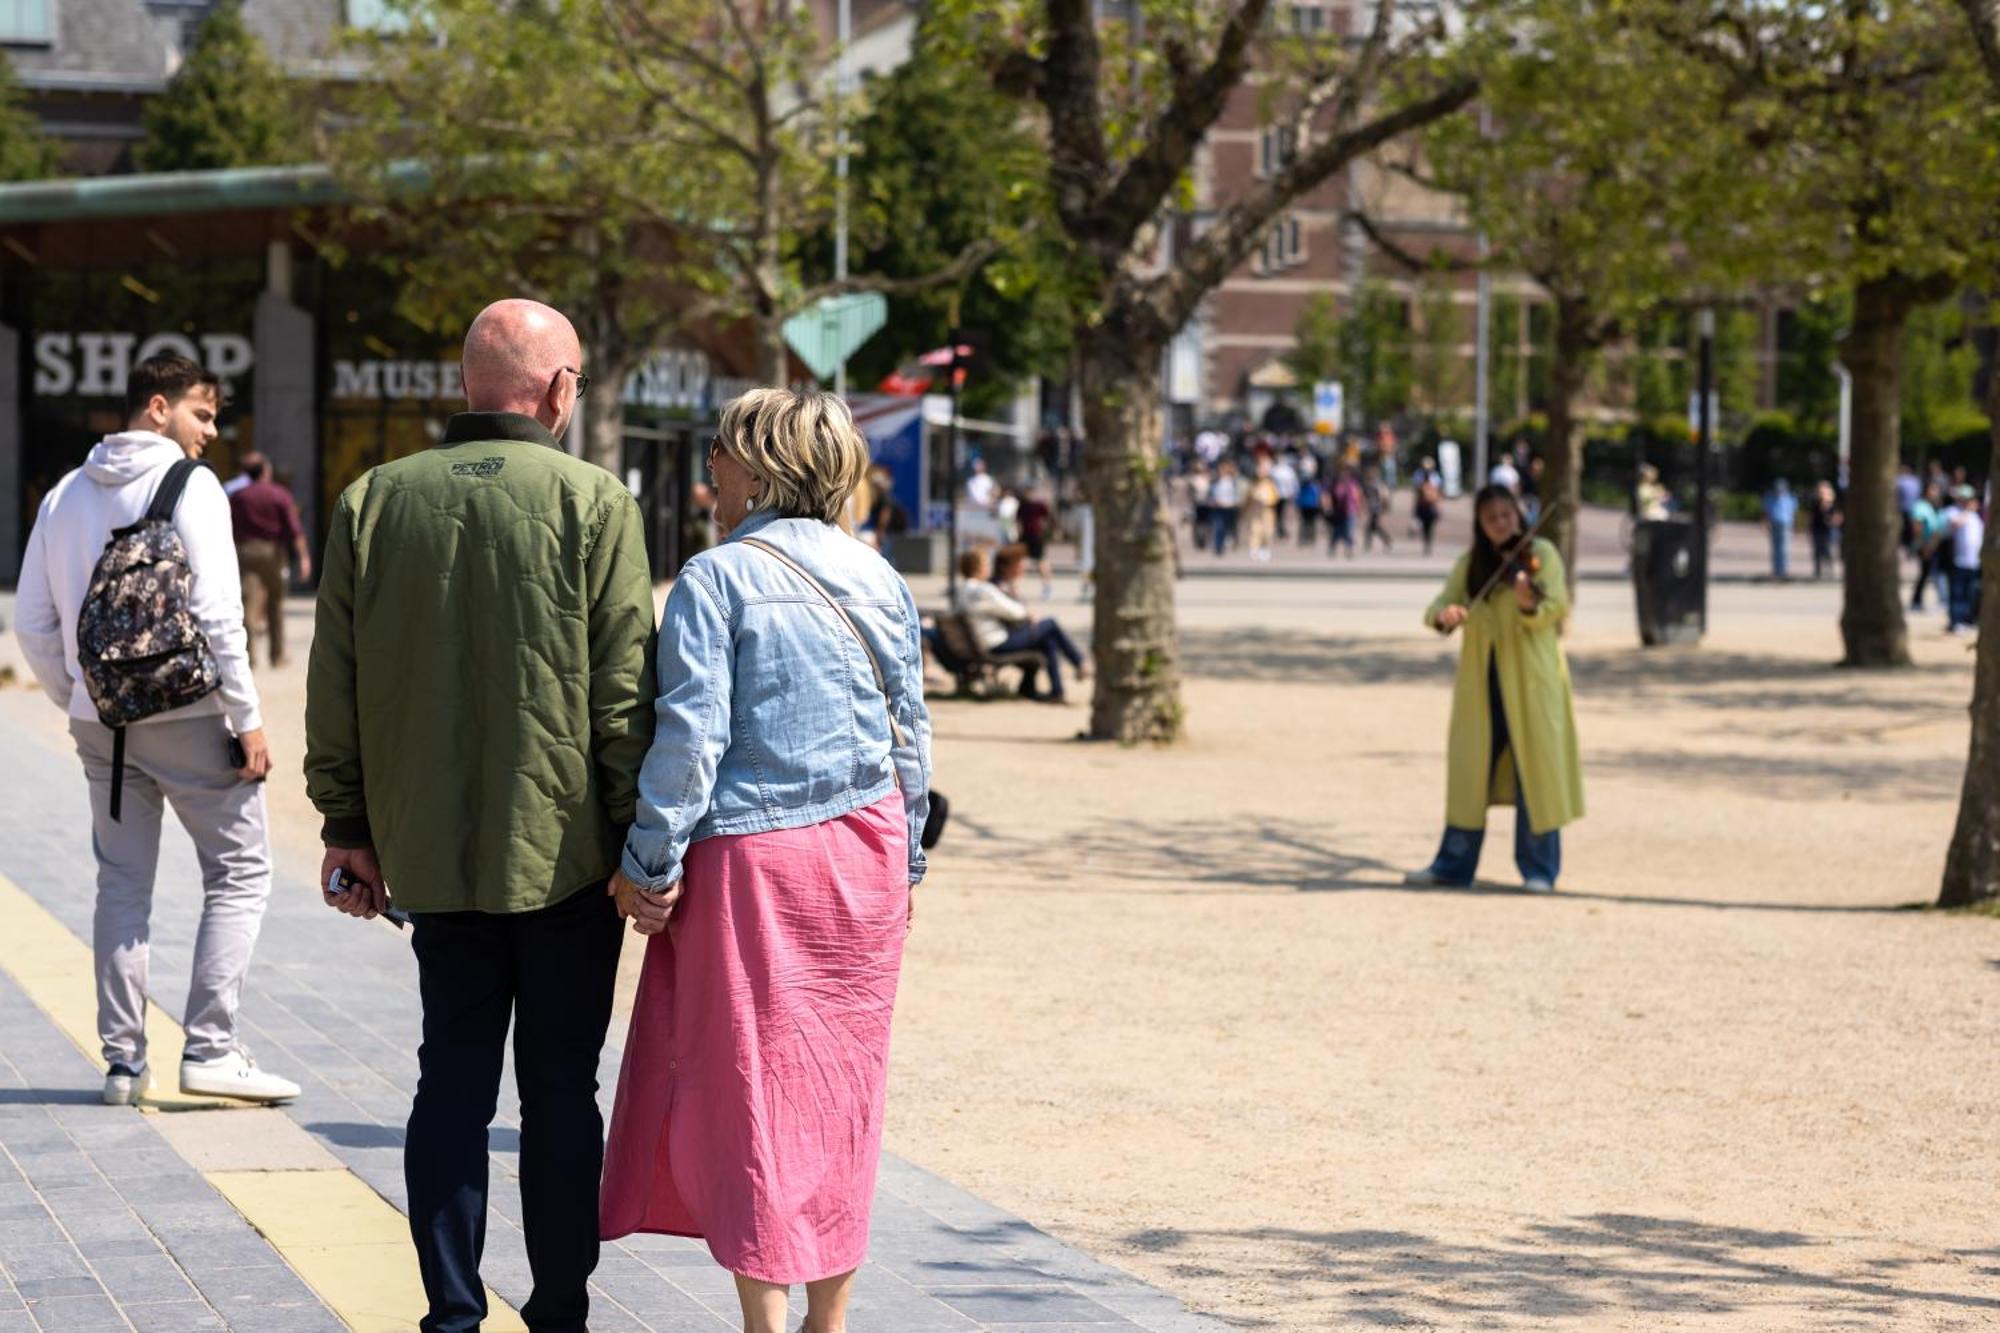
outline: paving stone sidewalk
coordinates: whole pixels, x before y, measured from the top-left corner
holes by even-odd
[[[0,1333],[39,1329],[137,1329],[147,1333],[233,1328],[289,1333],[336,1333],[342,1326],[272,1248],[158,1133],[151,1117],[100,1105],[98,1070],[10,978],[0,972]]]
[[[78,1317],[118,1307],[136,1328],[231,1327],[262,1333],[337,1326],[270,1249],[139,1116],[94,1105],[99,1076],[3,975],[0,979],[0,1263],[13,1282],[0,1288],[0,1330],[97,1326],[44,1319],[39,1301],[98,1301]],[[405,1207],[400,1157],[420,1031],[414,966],[406,940],[391,928],[339,918],[320,905],[308,867],[282,865],[242,1007],[244,1040],[261,1062],[301,1082],[305,1093],[286,1113],[399,1209]],[[869,1261],[857,1282],[849,1321],[854,1333],[1093,1329],[1201,1333],[1226,1327],[909,1163],[884,1154]],[[83,778],[74,758],[0,716],[8,799],[0,804],[0,870],[87,941],[94,880]],[[606,1247],[594,1281],[592,1330],[718,1331],[739,1325],[732,1282],[696,1241],[638,1236]],[[153,913],[152,994],[176,1017],[182,1005],[201,894],[192,848],[169,819]],[[484,1276],[517,1309],[530,1293],[517,1184],[519,1113],[509,1067],[491,1140],[495,1170]],[[13,1257],[59,1227],[61,1208],[93,1211],[89,1226],[46,1252],[47,1274],[24,1278]],[[21,1168],[12,1135],[76,1168],[77,1200],[50,1199],[39,1183],[53,1167]],[[90,1227],[107,1227],[134,1250],[104,1258],[154,1261],[131,1272],[158,1284],[121,1287],[128,1264],[93,1270]],[[599,1070],[607,1112],[622,1052],[623,1027],[615,1022]],[[138,1322],[152,1290],[171,1292],[163,1323]],[[253,1323],[229,1320],[240,1288],[260,1311]]]

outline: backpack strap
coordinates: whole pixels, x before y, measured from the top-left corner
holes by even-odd
[[[109,797],[109,816],[115,822],[122,822],[122,795],[126,741],[126,727],[120,726],[112,729],[113,737],[112,775]]]
[[[145,521],[171,521],[189,479],[194,471],[202,465],[195,459],[183,458],[172,465],[161,483],[145,516]]]
[[[757,549],[788,567],[816,592],[845,623],[862,648],[869,661],[876,685],[883,699],[893,737],[897,744],[907,744],[908,740],[894,713],[884,673],[875,651],[851,616],[816,578],[795,561],[772,546],[758,539],[745,537],[738,539],[742,545]]]

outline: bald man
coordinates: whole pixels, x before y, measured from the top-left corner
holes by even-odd
[[[520,1100],[523,1221],[535,1293],[522,1311],[531,1330],[585,1330],[588,1277],[597,1262],[597,1202],[603,1138],[595,1091],[621,936],[606,882],[616,867],[653,728],[653,603],[640,512],[620,481],[559,448],[587,381],[576,332],[561,313],[532,301],[506,300],[482,311],[465,338],[462,373],[470,410],[453,417],[436,449],[371,470],[342,495],[330,521],[308,682],[308,791],[323,820],[325,901],[349,915],[371,918],[395,908],[409,914],[423,1016],[420,1075],[405,1142],[409,1216],[430,1308],[421,1325],[431,1333],[476,1329],[486,1312],[479,1267],[487,1214],[488,1137],[511,1019]]]

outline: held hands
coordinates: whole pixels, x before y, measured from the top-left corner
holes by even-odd
[[[372,920],[388,910],[389,897],[375,852],[368,848],[351,849],[327,847],[320,871],[320,883],[323,900],[327,905],[351,916]],[[327,883],[336,869],[346,871],[358,884],[343,894],[336,895],[326,892]]]
[[[1447,634],[1455,630],[1463,624],[1469,614],[1467,606],[1454,604],[1445,607],[1437,614],[1436,623],[1439,632]]]
[[[607,886],[607,894],[615,898],[619,916],[632,921],[634,930],[641,935],[656,935],[667,929],[670,915],[681,894],[682,883],[678,882],[663,892],[653,893],[641,889],[626,877],[621,870],[615,871]]]

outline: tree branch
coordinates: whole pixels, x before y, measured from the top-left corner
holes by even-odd
[[[854,293],[877,293],[885,295],[905,295],[961,282],[1003,248],[996,239],[983,238],[969,245],[948,264],[927,274],[903,278],[874,275],[853,276],[820,284],[806,290],[784,307],[787,316],[807,308],[825,298]]]
[[[1996,96],[2000,98],[2000,0],[1959,0],[1959,6],[1971,27],[1974,40],[1989,82]]]
[[[1472,78],[1461,78],[1410,104],[1321,142],[1220,214],[1213,226],[1190,245],[1177,267],[1147,284],[1145,299],[1161,323],[1160,337],[1170,337],[1191,317],[1200,300],[1242,262],[1266,228],[1282,210],[1358,158],[1386,142],[1456,112],[1474,98],[1480,85]]]
[[[1385,233],[1376,221],[1364,211],[1356,209],[1345,212],[1341,220],[1355,224],[1376,247],[1400,266],[1412,273],[1443,272],[1462,273],[1479,271],[1480,264],[1436,249],[1427,256],[1420,256]]]
[[[1172,93],[1169,103],[1153,120],[1141,149],[1131,158],[1100,200],[1093,237],[1109,254],[1123,253],[1188,167],[1205,136],[1226,109],[1231,92],[1242,82],[1249,65],[1251,45],[1268,9],[1270,0],[1246,0],[1225,19],[1213,56],[1204,67],[1196,68],[1177,42],[1169,46]],[[1396,0],[1377,0],[1381,9],[1393,9]]]
[[[1104,138],[1101,84],[1102,49],[1097,36],[1096,6],[1091,0],[1046,0],[1045,11],[1049,47],[1033,90],[1046,109],[1050,123],[1051,178],[1057,211],[1072,237],[1091,230],[1099,191],[1110,170],[1109,152]],[[1015,60],[1005,68],[1018,72],[1021,64]]]
[[[726,152],[736,155],[754,167],[757,160],[752,146],[707,116],[687,105],[678,94],[653,79],[637,55],[638,43],[618,42],[613,44],[620,62],[655,107],[664,107],[668,113]],[[677,57],[676,63],[690,64],[729,86],[739,88],[742,84],[729,69],[704,53],[668,35],[647,16],[621,0],[599,0],[606,22],[617,28],[614,3],[632,25],[643,30],[648,43]]]

